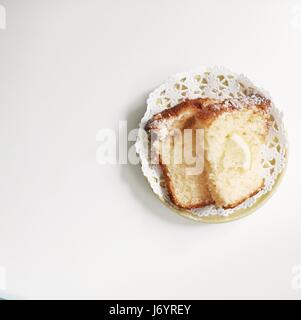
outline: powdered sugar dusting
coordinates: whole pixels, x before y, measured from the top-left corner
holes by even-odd
[[[248,106],[259,106],[271,99],[269,94],[263,90],[253,85],[251,81],[243,75],[239,75],[221,67],[213,68],[200,68],[194,71],[178,74],[172,77],[165,83],[151,93],[147,101],[147,110],[140,124],[140,128],[144,128],[146,124],[154,115],[174,106],[187,99],[208,98],[223,101],[225,106],[239,109]],[[285,129],[283,123],[283,115],[276,107],[272,100],[270,110],[272,118],[271,125],[268,135],[268,143],[263,147],[264,162],[263,160],[265,185],[264,189],[256,195],[250,198],[236,208],[227,210],[210,206],[186,211],[195,219],[210,216],[220,216],[227,217],[240,209],[250,208],[257,202],[259,198],[266,194],[272,189],[275,182],[285,167],[287,143]],[[147,178],[154,192],[162,199],[172,205],[165,188],[160,182],[162,181],[162,173],[160,167],[155,165],[150,164],[148,156],[148,146],[142,136],[138,136],[136,144],[136,150],[141,159],[142,171]],[[170,124],[167,120],[160,131],[160,139],[163,139],[168,133],[168,128]],[[220,104],[217,102],[214,108],[221,108]]]

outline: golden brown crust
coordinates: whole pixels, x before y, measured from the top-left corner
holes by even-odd
[[[167,166],[161,161],[161,157],[159,157],[159,162],[164,178],[167,190],[170,198],[173,203],[178,207],[184,209],[192,209],[205,207],[205,206],[214,204],[214,202],[212,199],[207,201],[200,202],[196,204],[192,205],[188,205],[184,206],[180,203],[179,202],[175,196],[175,194],[174,189],[169,176]]]
[[[196,99],[192,100],[186,100],[172,108],[167,109],[156,115],[148,121],[144,129],[149,132],[153,130],[155,131],[160,129],[160,125],[161,121],[174,118],[176,119],[186,111],[193,111],[194,117],[201,121],[204,126],[205,127],[209,126],[218,116],[225,112],[230,112],[238,110],[238,106],[233,101],[229,100],[220,101],[211,99]],[[178,207],[184,209],[188,209],[199,208],[215,204],[215,202],[211,199],[197,204],[184,206],[178,202],[172,185],[167,166],[162,162],[159,155],[159,164],[162,170],[168,193],[172,202]],[[270,101],[264,98],[260,97],[260,103],[255,104],[249,106],[256,107],[255,112],[261,112],[266,113],[270,106]],[[242,203],[249,198],[255,195],[262,190],[263,186],[244,199],[234,204],[233,204],[223,208],[226,209],[234,208]],[[183,126],[190,127],[192,119],[189,118],[187,123]],[[267,129],[268,127],[268,119],[267,121]]]
[[[214,100],[206,99],[196,99],[194,100],[186,100],[172,108],[164,110],[164,111],[156,115],[151,119],[148,122],[145,127],[146,131],[157,129],[157,122],[163,120],[167,120],[174,117],[179,117],[181,113],[185,112],[187,110],[193,110],[197,112],[197,117],[201,120],[205,122],[211,120],[211,121],[216,117],[222,112],[224,112],[221,107],[214,110],[208,107],[204,108],[205,103],[210,100],[213,104]]]
[[[239,205],[243,203],[243,202],[259,193],[264,187],[264,182],[262,182],[262,186],[259,188],[254,192],[248,195],[248,196],[241,200],[233,204],[228,205],[223,207],[225,209],[233,209]]]
[[[162,120],[168,120],[168,119],[180,116],[180,114],[188,110],[192,110],[196,111],[196,117],[201,120],[204,124],[206,126],[210,125],[219,115],[225,112],[230,112],[238,110],[236,103],[231,100],[226,100],[220,101],[212,99],[203,99],[199,98],[201,99],[186,100],[179,104],[174,107],[167,109],[156,115],[146,123],[145,130],[148,131],[158,129],[157,124]],[[270,100],[262,98],[261,103],[255,105],[258,112],[262,112],[266,113],[270,105]],[[254,107],[254,104],[250,106]]]

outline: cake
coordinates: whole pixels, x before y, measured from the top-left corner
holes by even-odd
[[[260,191],[264,185],[261,148],[265,142],[269,126],[269,115],[270,101],[258,95],[253,95],[241,101],[228,99],[222,101],[210,99],[201,99],[187,100],[152,117],[145,127],[150,136],[151,144],[155,149],[170,199],[177,207],[185,209],[199,208],[209,205],[225,208],[233,208]],[[191,155],[189,164],[186,160],[186,154]],[[190,142],[186,136],[190,137]]]
[[[199,154],[199,158],[202,162],[203,168],[196,174],[187,174],[186,169],[195,167],[196,161],[188,165],[182,161],[175,161],[177,157],[172,155],[182,155],[182,159],[178,159],[183,161],[184,146],[183,139],[177,139],[181,132],[183,138],[183,131],[191,128],[194,139],[196,135],[196,129],[204,127],[204,121],[200,115],[201,110],[195,101],[186,101],[173,108],[165,110],[161,113],[154,116],[147,124],[146,129],[149,133],[151,131],[155,136],[154,141],[158,140],[159,142],[157,149],[159,156],[159,165],[161,166],[164,178],[169,195],[173,203],[180,208],[188,209],[202,207],[214,203],[209,191],[205,167],[204,158]],[[191,143],[192,148],[191,153],[196,153],[196,143]],[[169,148],[171,152],[165,152]],[[162,132],[166,134],[163,138]]]

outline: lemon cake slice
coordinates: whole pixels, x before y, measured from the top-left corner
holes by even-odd
[[[268,130],[270,101],[255,94],[241,101],[233,100],[227,100],[221,101],[209,99],[202,99],[188,100],[176,106],[154,116],[146,125],[146,130],[154,135],[151,144],[157,143],[157,151],[164,178],[171,201],[178,207],[187,209],[202,207],[214,203],[217,207],[234,208],[248,198],[260,191],[263,186],[261,148],[265,141]],[[186,143],[185,134],[189,128],[191,143]],[[185,155],[191,154],[193,161],[187,163]]]
[[[186,101],[173,108],[164,111],[156,115],[150,120],[146,126],[146,131],[153,133],[152,146],[158,142],[155,152],[159,157],[158,161],[161,167],[168,192],[171,200],[177,207],[187,209],[203,207],[214,203],[209,190],[207,182],[208,180],[205,166],[204,155],[204,142],[196,138],[202,135],[202,131],[197,133],[197,130],[204,127],[202,119],[199,115],[200,109],[198,104],[193,101]],[[189,133],[190,128],[191,143],[185,143],[185,135],[184,131]],[[192,161],[185,161],[185,154],[192,156]]]
[[[255,97],[246,102],[232,107],[219,115],[210,125],[206,130],[206,156],[209,168],[208,183],[211,195],[215,202],[216,206],[226,208],[233,208],[260,191],[264,185],[262,161],[262,146],[265,142],[268,131],[269,121],[269,101],[259,97]]]

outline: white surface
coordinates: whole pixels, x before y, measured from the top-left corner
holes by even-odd
[[[299,21],[300,1],[173,1],[91,1],[0,0],[7,10],[7,30],[0,30],[0,226],[0,264],[6,271],[6,291],[2,291],[2,296],[22,298],[189,298],[301,298],[301,291],[293,285],[293,267],[301,264],[301,216],[299,191],[301,155],[299,137],[300,120],[301,28]],[[144,112],[144,103],[148,93],[172,74],[201,65],[223,65],[248,75],[256,84],[269,90],[280,107],[285,111],[290,143],[290,159],[288,171],[281,188],[268,204],[254,215],[234,223],[219,225],[204,225],[192,222],[175,215],[162,205],[151,192],[139,168],[128,165],[99,166],[94,158],[98,145],[95,138],[101,127],[117,128],[119,120],[129,120],[129,128],[134,128]]]

